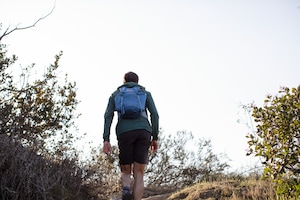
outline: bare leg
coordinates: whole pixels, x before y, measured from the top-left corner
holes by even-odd
[[[120,166],[121,168],[121,177],[122,185],[123,187],[127,187],[130,188],[131,184],[131,178],[132,166],[130,165],[122,165]]]
[[[141,200],[143,196],[144,190],[144,170],[146,165],[144,164],[140,164],[136,162],[134,162],[133,172],[134,174],[134,178],[133,195],[133,199],[136,200]]]

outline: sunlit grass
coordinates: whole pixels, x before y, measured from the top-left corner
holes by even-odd
[[[213,200],[268,200],[277,199],[273,188],[272,183],[266,181],[250,179],[249,180],[237,181],[239,180],[227,181],[206,182],[198,183],[194,185],[175,192],[169,196],[166,200],[196,200],[200,199]]]

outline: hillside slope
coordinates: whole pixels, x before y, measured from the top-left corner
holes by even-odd
[[[201,199],[212,200],[248,200],[261,199],[259,200],[275,199],[275,193],[270,183],[264,181],[254,180],[249,181],[227,181],[207,183],[199,183],[176,192],[172,193],[161,194],[147,197],[143,200],[197,200]]]

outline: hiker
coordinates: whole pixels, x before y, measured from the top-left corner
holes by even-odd
[[[119,150],[119,161],[121,172],[121,180],[123,189],[122,196],[122,200],[142,200],[144,189],[144,170],[148,160],[149,147],[152,152],[156,152],[158,148],[158,134],[159,118],[158,113],[150,92],[146,91],[144,87],[138,84],[139,79],[137,74],[133,72],[129,72],[124,75],[124,84],[122,85],[110,96],[105,114],[104,131],[103,136],[104,142],[103,151],[107,154],[111,153],[110,134],[110,130],[114,115],[114,111],[117,111],[118,115],[118,121],[116,127],[116,132]],[[131,108],[129,104],[135,104],[135,102],[141,104],[135,108]],[[131,188],[132,174],[133,170],[133,188]],[[148,112],[150,112],[150,122],[148,121]]]

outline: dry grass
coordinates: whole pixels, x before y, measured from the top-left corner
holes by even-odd
[[[197,200],[201,199],[210,200],[269,200],[276,199],[274,190],[271,183],[265,181],[255,180],[248,180],[246,181],[227,181],[215,182],[199,183],[176,192],[172,194],[168,195],[168,197],[164,196],[160,199],[159,196],[149,197],[145,199],[149,200]]]

